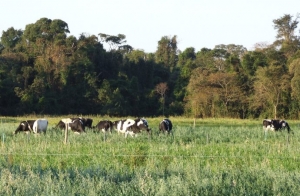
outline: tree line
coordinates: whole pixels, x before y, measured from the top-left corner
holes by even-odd
[[[177,47],[177,36],[164,36],[158,41],[157,50],[153,53],[147,53],[142,50],[136,50],[126,42],[126,36],[122,34],[110,35],[103,33],[96,35],[88,35],[83,33],[77,38],[70,34],[68,24],[62,20],[56,19],[41,18],[34,23],[26,25],[25,30],[19,30],[12,27],[2,32],[0,44],[0,115],[49,114],[95,114],[115,116],[179,116],[183,115],[195,117],[266,118],[298,118],[300,106],[300,38],[297,29],[299,16],[286,15],[273,20],[274,29],[277,33],[276,40],[272,44],[262,43],[256,43],[254,50],[249,51],[241,45],[229,44],[230,45],[219,44],[212,49],[204,48],[197,51],[192,46],[181,52]],[[108,49],[104,49],[104,44],[108,45]]]

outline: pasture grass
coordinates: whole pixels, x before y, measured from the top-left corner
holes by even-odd
[[[158,134],[158,124],[163,118],[147,118],[149,124],[153,131],[152,137],[148,138],[147,134],[143,133],[134,138],[129,137],[125,140],[124,135],[112,134],[94,133],[88,129],[86,134],[77,135],[70,132],[67,144],[64,143],[64,133],[53,128],[62,117],[47,117],[49,125],[46,135],[20,134],[16,135],[12,134],[20,121],[28,119],[37,119],[33,117],[2,117],[0,127],[1,144],[0,149],[0,195],[160,195],[297,195],[300,188],[300,146],[299,142],[300,136],[297,131],[298,121],[288,121],[295,134],[288,135],[286,131],[280,132],[269,132],[265,135],[262,129],[261,120],[213,119],[197,119],[194,127],[194,119],[175,117],[170,118],[173,123],[173,135]],[[111,118],[98,116],[92,116],[95,125],[99,120]]]

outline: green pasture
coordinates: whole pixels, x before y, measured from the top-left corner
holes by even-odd
[[[256,120],[222,119],[192,119],[177,117],[170,117],[173,123],[173,135],[158,135],[158,124],[163,118],[147,118],[149,124],[153,131],[151,139],[143,132],[135,138],[129,137],[125,140],[124,135],[95,133],[88,129],[86,134],[77,135],[71,132],[68,135],[68,142],[64,143],[65,134],[54,127],[62,117],[56,116],[47,117],[49,124],[46,135],[20,134],[16,135],[12,134],[21,120],[41,118],[32,116],[24,117],[0,117],[0,128],[0,154],[0,195],[298,195],[300,188],[300,138],[298,121],[288,121],[295,134],[288,135],[286,131],[264,133],[262,127],[262,119]],[[94,120],[93,125],[102,119],[117,120],[119,119],[99,116],[88,116]]]

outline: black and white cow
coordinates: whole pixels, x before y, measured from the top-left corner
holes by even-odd
[[[19,126],[17,128],[14,133],[16,134],[20,132],[24,132],[28,134],[29,133],[32,131],[34,133],[39,133],[44,132],[45,134],[47,129],[48,123],[49,122],[45,119],[39,119],[35,120],[28,120],[20,122]]]
[[[17,128],[14,133],[15,134],[19,133],[20,132],[30,133],[32,131],[34,122],[36,121],[34,120],[28,120],[20,122],[19,126]]]
[[[93,119],[80,117],[76,117],[74,118],[68,118],[64,120],[70,122],[71,122],[77,119],[80,119],[83,123],[85,127],[92,128],[92,125]],[[58,124],[57,123],[56,128],[63,129],[65,129],[65,124],[61,119]]]
[[[143,118],[139,118],[135,120],[130,119],[115,121],[114,120],[113,125],[114,129],[118,131],[118,133],[124,133],[126,138],[129,133],[132,137],[135,136],[136,136],[136,134],[141,132],[142,130],[146,130],[150,137],[151,130],[148,126],[148,122]]]
[[[85,132],[85,127],[84,122],[80,119],[76,119],[72,120],[72,122],[69,122],[68,125],[69,129],[70,129],[75,133],[80,133],[78,134]]]
[[[272,120],[272,125],[275,131],[280,131],[286,129],[287,129],[288,133],[292,132],[291,131],[289,124],[284,120]]]
[[[263,122],[263,127],[265,131],[269,130],[276,131],[280,131],[286,129],[287,129],[288,133],[292,132],[291,131],[289,124],[285,121],[284,120],[268,119],[264,119]]]
[[[124,133],[125,135],[126,130],[135,123],[135,121],[131,119],[125,119],[127,120],[122,120],[114,121],[113,124],[113,128],[119,133]]]
[[[140,131],[145,131],[147,132],[149,137],[150,137],[151,133],[151,129],[149,128],[147,120],[143,118],[139,118],[134,120],[135,121],[133,125],[129,126],[125,132],[125,139],[129,133],[132,137],[135,136],[137,136],[135,135],[142,132]]]
[[[56,128],[58,128],[64,130],[66,128],[66,124],[68,124],[68,130],[72,130],[75,133],[80,133],[78,134],[85,132],[85,126],[83,120],[79,118],[67,118],[65,119],[61,119],[57,125],[56,124]]]
[[[159,124],[159,132],[161,132],[169,134],[172,132],[172,122],[168,119],[163,119]]]
[[[104,133],[108,132],[112,133],[113,125],[113,123],[109,120],[102,120],[100,121],[99,121],[97,125],[91,128],[95,129],[94,130],[94,132],[97,131],[102,131]]]

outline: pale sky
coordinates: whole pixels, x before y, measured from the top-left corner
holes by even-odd
[[[217,45],[222,44],[229,44],[242,45],[251,51],[255,44],[264,42],[269,44],[273,42],[277,33],[274,27],[273,20],[281,18],[285,14],[289,14],[295,17],[300,11],[300,0],[0,0],[0,6],[1,10],[0,35],[10,27],[17,29],[25,30],[26,25],[34,23],[41,18],[45,17],[51,20],[58,19],[65,21],[68,25],[71,34],[78,38],[81,33],[85,33],[89,35],[97,35],[101,33],[112,35],[123,34],[126,36],[127,44],[131,45],[134,49],[140,49],[146,52],[155,52],[157,48],[159,40],[164,36],[172,37],[177,34],[178,48],[182,51],[189,47],[194,47],[197,52],[205,47],[212,49]],[[295,35],[300,35],[298,27]]]

